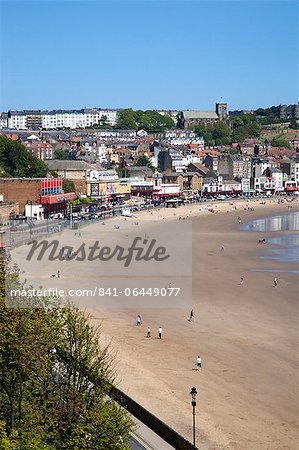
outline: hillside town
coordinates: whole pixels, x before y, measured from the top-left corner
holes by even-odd
[[[58,214],[65,217],[70,213],[70,204],[75,207],[74,211],[89,213],[89,217],[104,209],[112,211],[113,207],[129,204],[133,200],[145,205],[149,204],[175,206],[188,202],[242,197],[284,195],[296,195],[299,191],[299,132],[289,128],[290,118],[299,116],[298,105],[291,107],[280,107],[279,112],[283,120],[270,127],[264,124],[258,137],[228,144],[209,145],[195,126],[208,127],[216,123],[224,123],[231,127],[233,118],[242,115],[251,115],[251,111],[228,112],[227,103],[217,103],[214,111],[155,111],[162,117],[166,115],[173,123],[172,128],[157,132],[149,132],[143,129],[116,129],[120,110],[100,109],[73,111],[16,111],[1,115],[1,134],[3,139],[22,144],[29,154],[46,164],[47,172],[45,177],[18,177],[1,175],[0,182],[2,221],[11,218],[23,218],[42,219],[52,217]],[[283,146],[272,145],[278,132],[278,138],[283,138]],[[100,128],[90,128],[104,120]]]

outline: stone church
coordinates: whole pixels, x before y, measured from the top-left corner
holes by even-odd
[[[199,124],[212,124],[219,121],[228,121],[228,114],[227,103],[216,103],[215,111],[194,111],[188,110],[179,112],[178,116],[178,120],[177,127],[183,129],[189,129]]]

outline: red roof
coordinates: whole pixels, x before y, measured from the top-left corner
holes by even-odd
[[[19,140],[19,139],[18,135],[15,134],[11,135],[12,134],[6,134],[6,136],[7,138],[15,141]]]

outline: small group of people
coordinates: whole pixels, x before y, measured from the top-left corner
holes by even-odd
[[[142,318],[141,314],[137,314],[136,321],[136,326],[141,326],[142,322]],[[158,335],[159,339],[162,339],[162,330],[161,324],[158,329]],[[146,337],[149,338],[151,337],[151,329],[149,325],[147,328],[147,333]]]
[[[266,243],[266,239],[264,238],[259,238],[258,242],[261,243]]]
[[[163,327],[159,326],[158,331],[158,336],[160,340],[162,337],[162,328]],[[147,328],[147,336],[145,337],[150,338],[151,336],[151,329],[149,325]]]
[[[82,231],[78,231],[77,233],[76,231],[74,235],[78,237],[82,237],[81,232]]]

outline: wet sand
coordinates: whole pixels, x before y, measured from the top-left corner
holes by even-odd
[[[276,233],[259,233],[239,230],[238,215],[244,221],[282,211],[287,211],[287,205],[262,205],[254,203],[254,212],[245,210],[237,203],[237,211],[227,205],[213,206],[214,209],[230,210],[229,213],[208,213],[202,210],[200,218],[195,209],[186,207],[151,213],[145,212],[137,218],[141,226],[152,220],[177,220],[179,216],[190,215],[193,221],[193,308],[196,316],[194,324],[187,321],[190,309],[180,310],[147,309],[143,311],[124,310],[92,311],[93,315],[102,325],[103,333],[108,339],[112,338],[112,344],[117,353],[120,387],[131,396],[187,438],[192,439],[192,420],[189,391],[195,385],[198,391],[197,416],[197,436],[200,449],[296,450],[297,446],[297,428],[298,411],[297,407],[298,307],[298,275],[283,273],[278,273],[279,283],[278,288],[273,287],[274,273],[252,272],[251,269],[295,269],[294,264],[286,264],[257,258],[258,254],[263,254],[268,244],[258,244],[258,237],[270,237]],[[143,315],[143,327],[136,327],[134,322],[137,311]],[[203,358],[202,371],[194,371],[197,354]],[[163,328],[163,340],[157,339],[157,331],[160,324]],[[152,339],[146,339],[146,329],[149,324],[153,335]],[[243,286],[238,285],[241,275],[245,278]],[[223,243],[225,250],[220,250]]]

